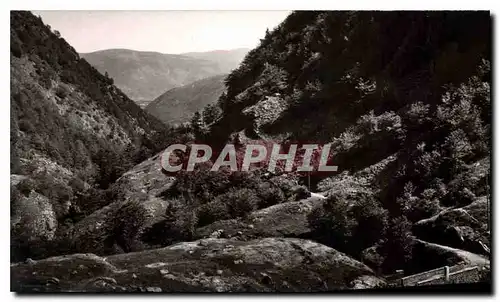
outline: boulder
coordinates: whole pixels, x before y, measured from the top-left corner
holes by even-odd
[[[248,217],[244,218],[218,221],[203,227],[197,229],[196,234],[196,238],[204,238],[209,237],[218,230],[222,230],[227,237],[237,237],[241,239],[247,239],[269,237],[297,237],[302,238],[307,237],[311,230],[307,218],[312,209],[322,204],[324,200],[323,195],[315,194],[307,199],[279,204],[266,208],[252,212]]]

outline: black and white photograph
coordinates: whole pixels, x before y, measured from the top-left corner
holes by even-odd
[[[20,294],[65,293],[342,293],[492,293],[492,140],[493,14],[484,10],[20,10],[10,10],[10,291]]]

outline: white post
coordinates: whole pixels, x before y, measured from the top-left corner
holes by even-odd
[[[445,266],[444,269],[445,281],[448,282],[449,280],[449,266]]]
[[[308,172],[308,190],[311,191],[310,182],[310,172]]]

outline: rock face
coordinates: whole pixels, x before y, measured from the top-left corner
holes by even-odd
[[[477,199],[472,203],[464,207],[443,210],[433,217],[419,221],[414,226],[414,233],[421,239],[433,242],[438,242],[453,247],[467,250],[476,253],[487,255],[489,254],[490,239],[488,225],[488,217],[489,209],[488,198],[485,196]]]
[[[223,239],[205,239],[192,242],[184,242],[160,249],[111,256],[104,258],[89,254],[79,254],[57,257],[26,263],[11,264],[11,290],[19,292],[45,292],[49,291],[68,292],[95,291],[194,292],[287,292],[304,291],[311,292],[343,290],[357,288],[371,288],[385,284],[367,266],[333,249],[314,242],[300,239],[267,238],[247,242]]]
[[[438,244],[432,243],[417,239],[414,243],[412,265],[415,269],[415,273],[443,266],[452,266],[461,263],[473,266],[488,267],[490,262],[488,258],[482,255],[480,255],[467,251]]]
[[[145,211],[145,220],[141,227],[143,229],[153,224],[159,220],[164,213],[169,201],[156,197],[173,183],[174,178],[166,176],[161,171],[160,155],[158,154],[137,165],[125,173],[117,180],[117,184],[121,189],[124,195],[124,198],[98,210],[77,223],[71,236],[71,240],[80,247],[77,250],[88,252],[101,253],[105,248],[105,240],[109,231],[104,227],[106,223],[112,219],[124,204],[131,201],[138,202],[139,206]]]
[[[306,237],[311,232],[308,222],[307,217],[314,207],[321,205],[323,200],[322,196],[314,196],[300,201],[292,201],[276,205],[253,212],[249,216],[244,219],[235,219],[218,221],[204,227],[198,229],[196,236],[200,238],[204,238],[208,237],[214,232],[221,230],[223,231],[223,236],[230,237],[236,237],[243,239],[270,237]]]

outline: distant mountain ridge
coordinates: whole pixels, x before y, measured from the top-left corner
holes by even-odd
[[[114,79],[115,85],[143,108],[150,102],[166,91],[201,79],[220,74],[227,73],[238,65],[246,53],[243,49],[202,53],[172,54],[124,49],[109,49],[88,53],[79,54],[103,74],[108,73],[110,77]]]
[[[179,87],[174,88],[166,92],[147,105],[145,110],[152,115],[167,124],[180,123],[188,121],[193,114],[208,105],[215,103],[225,90],[224,80],[227,75],[218,75],[196,81],[192,83]]]
[[[237,68],[245,56],[250,50],[246,48],[236,48],[238,49],[226,50],[217,50],[202,52],[193,52],[183,53],[182,55],[191,57],[201,59],[217,62],[221,68],[224,73],[228,73]]]

